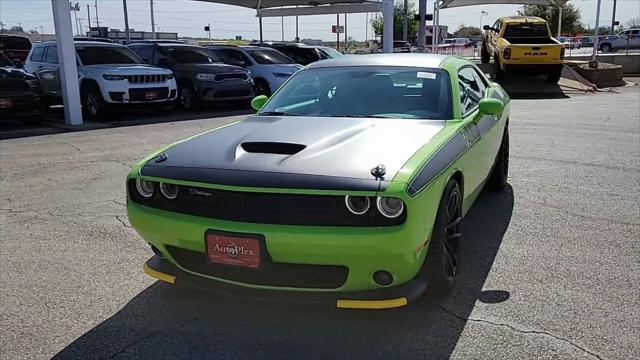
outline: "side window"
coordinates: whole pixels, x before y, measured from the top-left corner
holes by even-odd
[[[154,59],[154,48],[151,46],[140,46],[132,49],[138,56],[147,62],[151,63]]]
[[[500,20],[498,20],[494,23],[493,28],[495,29],[496,33],[499,33],[501,28],[501,24]]]
[[[35,47],[30,58],[31,61],[40,62],[42,62],[44,59],[45,46],[41,46],[39,47]]]
[[[223,58],[225,63],[235,65],[244,64],[244,66],[250,66],[251,62],[250,61],[245,54],[240,51],[232,49],[224,49],[220,51],[221,57]]]
[[[57,47],[55,46],[48,46],[47,49],[46,54],[44,60],[47,63],[58,64],[58,58]]]
[[[477,107],[480,100],[484,97],[484,93],[486,89],[486,85],[477,72],[471,67],[464,67],[458,73],[458,81],[460,93],[460,101],[462,113],[465,114]]]
[[[153,55],[152,60],[154,64],[158,64],[160,63],[160,59],[165,59],[165,61],[169,62],[169,58],[167,54],[166,55],[164,50],[157,49],[159,50],[155,51],[154,51]]]

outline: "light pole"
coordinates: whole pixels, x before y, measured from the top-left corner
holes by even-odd
[[[403,19],[403,41],[407,42],[408,38],[408,0],[404,0]]]
[[[615,25],[616,9],[617,1],[615,0],[613,0],[613,9],[611,27],[611,35],[614,35],[615,33]]]
[[[155,40],[156,38],[156,30],[154,18],[154,4],[153,0],[150,0],[151,25],[152,33],[152,40]]]
[[[487,12],[483,10],[481,11],[480,20],[480,29],[482,32],[483,24],[483,16],[488,15],[488,12]]]
[[[123,0],[123,8],[124,14],[125,28],[126,44],[129,44],[130,40],[130,35],[128,18],[127,5],[127,1],[125,0]]]

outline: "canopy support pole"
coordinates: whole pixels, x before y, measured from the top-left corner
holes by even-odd
[[[598,0],[597,3],[596,18],[593,48],[591,60],[589,63],[589,67],[594,68],[598,68],[597,54],[599,46],[599,36],[598,38],[599,23],[601,4],[601,0]]]
[[[439,10],[440,12],[439,4],[439,0],[435,0],[437,1],[434,1],[434,17],[432,33],[432,53],[438,53],[438,46],[439,40],[438,42],[439,30]]]
[[[393,0],[382,0],[382,9],[384,29],[383,30],[383,49],[384,53],[393,53],[393,31],[394,27],[393,4]]]
[[[59,74],[62,87],[62,94],[64,109],[65,125],[79,125],[83,124],[80,96],[75,47],[74,45],[72,24],[68,1],[51,0],[53,12],[56,41],[59,64]]]
[[[419,15],[418,40],[418,46],[424,50],[426,46],[426,18],[427,0],[419,0]]]
[[[563,17],[563,6],[559,4],[558,7],[559,14],[558,15],[559,19],[558,17],[558,38],[561,37],[562,15]]]

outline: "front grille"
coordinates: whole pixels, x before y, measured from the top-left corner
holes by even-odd
[[[249,86],[245,88],[235,89],[221,89],[216,91],[215,93],[215,97],[218,98],[243,97],[248,97],[253,95],[252,90]]]
[[[156,182],[154,196],[147,199],[138,194],[135,184],[135,178],[129,181],[129,195],[132,201],[146,206],[174,212],[216,219],[241,222],[288,225],[377,227],[399,225],[405,222],[406,216],[406,211],[399,217],[392,219],[382,216],[375,207],[375,198],[369,199],[372,206],[365,215],[355,215],[347,210],[343,196],[243,192],[211,189],[187,186],[178,186],[178,196],[173,200],[166,199],[161,195]]]
[[[151,75],[128,75],[126,76],[129,83],[139,84],[144,83],[160,83],[166,81],[167,77],[167,75],[161,74],[153,74]]]
[[[141,88],[129,89],[129,99],[132,101],[150,101],[163,100],[168,98],[169,94],[168,88],[164,87],[160,87],[158,88]],[[147,95],[152,92],[156,92],[156,96],[152,98]]]
[[[345,283],[348,273],[348,268],[343,266],[327,265],[309,265],[272,262],[268,257],[262,260],[262,266],[260,270],[247,269],[220,264],[215,264],[208,262],[206,254],[176,247],[168,246],[166,248],[172,257],[181,267],[197,273],[248,284],[284,287],[331,289],[339,288]]]
[[[244,80],[248,79],[246,74],[238,73],[225,73],[223,74],[219,74],[215,75],[214,80],[215,81],[233,80],[236,79]]]

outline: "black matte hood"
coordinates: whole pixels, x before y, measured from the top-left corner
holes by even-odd
[[[190,140],[178,144],[164,152],[165,157],[150,160],[140,171],[144,175],[191,181],[208,182],[244,186],[377,190],[379,183],[371,174],[371,169],[382,163],[386,168],[385,180],[391,180],[407,161],[426,143],[444,127],[444,121],[432,120],[375,119],[318,117],[265,117],[253,116],[242,122],[200,135]],[[283,181],[288,184],[280,186]]]
[[[180,71],[199,72],[212,74],[229,73],[246,73],[247,71],[243,68],[235,66],[223,64],[215,63],[205,64],[207,63],[195,63],[193,64],[176,64],[175,69]]]
[[[12,67],[0,67],[0,90],[14,90],[25,89],[37,86],[37,79],[35,75],[30,74],[24,70]]]

